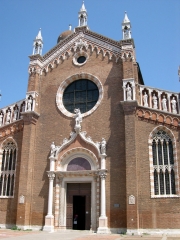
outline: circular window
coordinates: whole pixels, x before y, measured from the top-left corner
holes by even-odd
[[[89,80],[85,79],[80,79],[82,80],[77,80],[71,83],[65,90],[63,94],[63,103],[66,110],[72,113],[74,113],[74,109],[77,108],[78,108],[82,111],[80,112],[83,113],[87,112],[93,108],[96,104],[99,98],[99,91],[97,85],[93,82]]]
[[[86,61],[86,57],[85,56],[81,56],[77,58],[77,62],[80,64],[84,63]]]
[[[77,53],[76,53],[73,58],[73,61],[74,65],[78,66],[82,66],[87,62],[88,58],[88,54],[86,52],[82,51]]]

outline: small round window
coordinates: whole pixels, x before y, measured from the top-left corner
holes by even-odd
[[[80,79],[82,80],[77,80],[71,83],[65,90],[63,94],[63,103],[66,110],[72,113],[74,113],[74,109],[78,107],[81,111],[81,113],[84,113],[90,110],[94,107],[97,102],[99,98],[99,92],[98,88],[95,83],[89,80],[85,79]]]
[[[84,63],[86,61],[86,57],[85,56],[81,56],[77,58],[77,62],[80,64]]]

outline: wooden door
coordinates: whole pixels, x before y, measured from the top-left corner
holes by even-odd
[[[73,227],[76,229],[78,229],[73,226],[74,215],[73,217],[73,197],[76,196],[81,196],[85,197],[85,212],[84,210],[84,206],[80,215],[85,214],[84,219],[85,217],[85,223],[84,230],[89,230],[91,226],[90,227],[91,223],[91,183],[68,183],[67,186],[67,210],[66,225],[68,229],[73,229]],[[74,203],[75,204],[76,200]]]
[[[67,229],[72,229],[72,222],[73,208],[73,195],[67,195],[67,211],[66,216],[67,214],[66,219],[66,223]]]

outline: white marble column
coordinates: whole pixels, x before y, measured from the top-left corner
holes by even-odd
[[[106,196],[105,181],[107,174],[107,170],[105,168],[105,158],[106,157],[102,156],[101,161],[101,169],[99,173],[99,174],[101,181],[101,211],[99,219],[99,226],[97,232],[100,233],[109,233],[108,224],[107,224],[106,207]]]
[[[149,107],[152,108],[152,91],[153,90],[149,89],[149,96],[148,94],[149,98]]]
[[[52,232],[53,230],[54,232],[54,216],[52,212],[53,202],[53,184],[55,176],[54,170],[55,166],[55,158],[51,156],[50,159],[50,170],[51,171],[47,172],[49,179],[49,187],[48,204],[48,212],[45,218],[45,225],[43,229],[43,230]]]
[[[100,172],[101,184],[101,217],[106,217],[106,198],[105,185],[105,181],[107,174],[104,172]]]
[[[123,91],[124,101],[126,101],[126,88],[127,87],[123,86]]]
[[[53,183],[55,176],[54,172],[48,172],[49,182],[49,187],[48,204],[48,212],[45,218],[45,225],[43,229],[43,230],[52,232],[53,230],[54,232],[54,217],[52,213],[53,201]]]
[[[50,216],[53,216],[52,212],[53,198],[53,184],[55,176],[56,175],[52,172],[50,172],[48,173],[49,181],[49,188],[48,203],[48,214],[46,215]]]
[[[142,90],[143,90],[140,86],[140,101],[141,101],[140,105],[143,106],[142,95]]]
[[[133,94],[133,100],[136,100],[135,87],[134,82],[132,86]]]
[[[169,112],[171,113],[171,103],[170,94],[168,94],[167,97],[167,102],[168,100],[167,107]]]
[[[35,97],[32,97],[32,111],[36,110],[35,109]]]
[[[161,96],[162,92],[159,92],[158,90],[158,109],[161,110],[162,110]]]

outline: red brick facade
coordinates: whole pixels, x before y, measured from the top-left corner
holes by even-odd
[[[96,77],[102,85],[103,91],[102,100],[96,110],[84,117],[81,125],[82,131],[86,131],[95,143],[104,137],[107,143],[106,160],[107,175],[106,180],[106,213],[108,220],[107,227],[113,231],[123,232],[127,230],[131,232],[161,229],[180,229],[179,198],[179,192],[171,197],[162,197],[152,198],[151,191],[150,161],[148,140],[151,133],[157,126],[166,126],[173,134],[176,147],[177,163],[177,174],[180,174],[179,151],[180,147],[179,138],[179,114],[167,113],[159,110],[146,108],[140,105],[140,92],[137,84],[144,85],[139,72],[139,65],[131,58],[123,59],[123,55],[126,51],[122,46],[131,46],[134,52],[134,45],[133,40],[117,42],[101,36],[90,31],[85,28],[77,28],[76,31],[57,44],[57,46],[44,56],[36,55],[30,57],[30,72],[27,92],[35,91],[37,95],[34,110],[22,113],[22,119],[0,128],[1,154],[4,140],[10,137],[18,144],[18,154],[16,166],[16,174],[14,190],[14,197],[0,198],[0,226],[9,226],[16,225],[28,228],[42,228],[45,224],[45,218],[47,214],[48,204],[49,180],[47,174],[50,168],[50,146],[53,141],[59,147],[62,143],[64,138],[69,138],[70,133],[74,130],[75,123],[74,118],[66,116],[58,108],[56,101],[57,92],[60,86],[65,80],[74,75],[86,73]],[[82,66],[75,65],[72,60],[75,53],[80,53],[80,49],[73,50],[69,43],[75,38],[87,41],[92,38],[87,48],[83,47],[82,51],[88,55],[88,61]],[[101,162],[96,149],[78,136],[75,140],[61,151],[55,164],[57,166],[63,155],[71,149],[82,148],[92,152],[97,159],[100,167]],[[135,100],[124,102],[123,85],[124,80],[133,79],[135,86]],[[58,176],[54,181],[53,214],[55,218],[55,227],[60,229],[60,217],[57,206],[61,201],[57,195],[56,187],[61,180]],[[96,204],[97,212],[100,216],[101,199],[100,190],[101,192],[100,180],[95,179],[98,183],[96,190]],[[105,45],[99,46],[103,42],[119,49],[119,53],[108,50]],[[52,57],[56,51],[65,46],[66,50],[61,56]],[[133,205],[128,202],[131,195],[136,199]],[[14,131],[8,130],[12,124],[17,124]],[[23,194],[25,203],[20,203],[20,198]],[[95,226],[97,231],[99,215],[97,216]],[[38,61],[45,65],[42,70]],[[174,179],[179,182],[179,176]],[[44,64],[45,60],[49,63]]]

